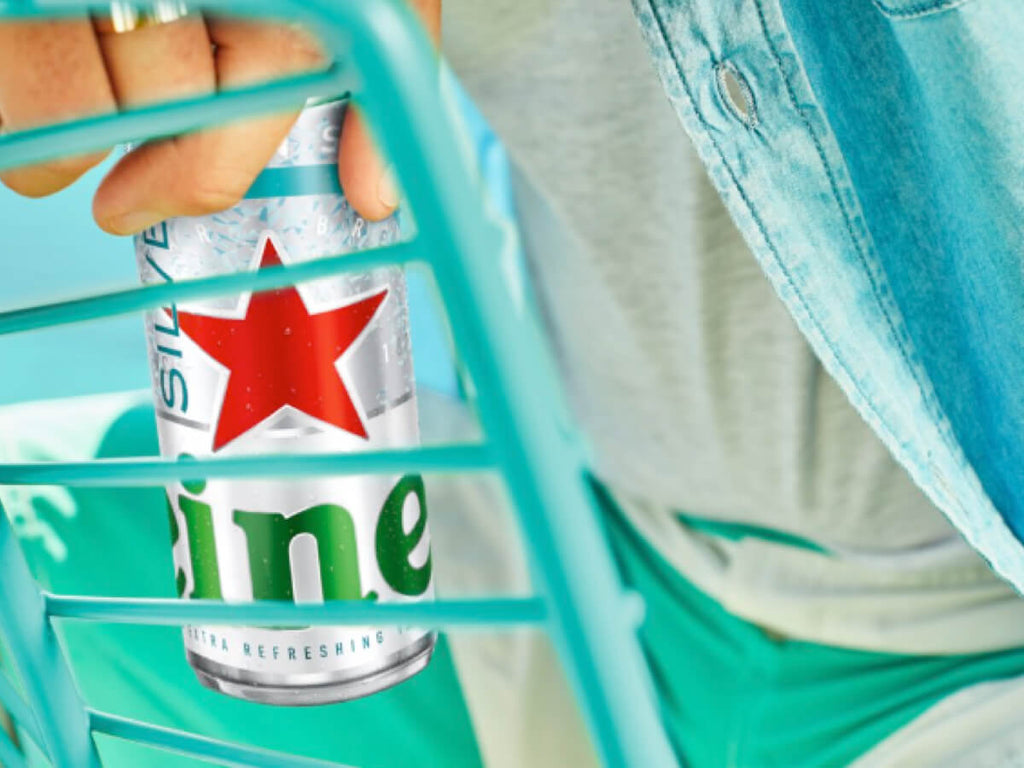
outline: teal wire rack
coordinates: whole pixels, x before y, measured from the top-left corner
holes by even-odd
[[[92,734],[102,733],[228,765],[322,766],[326,763],[156,726],[88,708],[80,697],[55,632],[55,622],[82,621],[180,625],[190,623],[269,625],[403,624],[437,627],[541,628],[552,637],[602,761],[609,767],[667,768],[676,764],[661,724],[656,698],[637,634],[644,610],[640,599],[623,589],[605,540],[581,442],[567,414],[546,341],[528,300],[501,266],[506,234],[487,215],[480,189],[456,138],[456,127],[442,103],[431,47],[403,4],[394,0],[204,0],[201,9],[302,22],[317,30],[334,59],[328,70],[265,85],[0,136],[0,169],[102,148],[141,137],[179,133],[251,114],[291,108],[308,98],[349,93],[359,102],[400,175],[407,207],[416,221],[414,239],[383,248],[286,267],[106,293],[0,312],[0,334],[10,334],[140,311],[200,297],[267,289],[387,264],[425,263],[434,275],[484,437],[481,442],[345,455],[261,456],[181,462],[145,459],[0,464],[0,485],[155,485],[181,478],[409,472],[495,472],[503,479],[527,546],[536,595],[398,605],[340,602],[312,606],[267,602],[239,605],[199,600],[110,598],[46,593],[34,581],[6,516],[0,513],[0,628],[20,683],[20,691],[0,673],[0,704],[56,768],[100,768]],[[104,8],[75,0],[0,0],[0,17],[52,16]],[[0,728],[0,765],[21,768],[23,759]]]

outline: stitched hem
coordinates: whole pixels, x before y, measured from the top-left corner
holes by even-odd
[[[897,1],[871,0],[877,9],[884,15],[890,18],[901,20],[906,20],[924,17],[961,7],[972,0],[930,0],[926,2],[916,2],[905,4]]]

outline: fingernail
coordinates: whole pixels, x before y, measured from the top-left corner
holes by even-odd
[[[385,206],[389,208],[394,208],[398,206],[399,200],[399,195],[394,175],[394,169],[393,165],[389,165],[385,170],[381,176],[378,183],[378,200]]]
[[[120,215],[111,217],[107,221],[107,229],[114,233],[122,235],[134,235],[152,226],[165,218],[162,214],[146,211],[131,211]]]

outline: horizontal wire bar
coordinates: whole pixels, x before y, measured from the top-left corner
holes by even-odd
[[[435,446],[350,453],[258,455],[181,460],[145,459],[103,459],[68,462],[52,462],[0,463],[0,485],[61,485],[81,487],[118,487],[161,484],[176,480],[221,478],[281,477],[368,474],[394,474],[410,472],[478,472],[496,468],[489,445],[482,444]]]
[[[342,64],[336,62],[323,72],[292,77],[285,80],[226,91],[218,94],[190,98],[135,108],[122,112],[105,114],[6,133],[0,137],[0,168],[34,164],[67,154],[108,148],[113,143],[125,142],[147,137],[179,134],[215,124],[238,120],[242,115],[300,108],[309,97],[328,97],[342,94],[350,89],[351,74]]]
[[[36,718],[23,697],[8,680],[5,675],[0,674],[0,707],[6,710],[17,726],[23,730],[35,743],[42,751],[46,752],[46,744],[39,729]],[[0,766],[4,761],[0,760]]]
[[[47,613],[55,618],[103,622],[155,625],[210,624],[260,626],[358,626],[374,624],[407,625],[436,628],[458,627],[535,625],[544,622],[547,613],[545,603],[537,597],[446,600],[434,602],[400,603],[378,603],[367,601],[331,601],[321,604],[298,604],[280,601],[262,601],[238,604],[212,600],[146,599],[86,597],[46,594],[44,596]]]
[[[270,267],[250,272],[235,273],[193,280],[145,286],[0,312],[0,335],[84,321],[166,306],[176,302],[226,294],[265,290],[327,277],[345,272],[360,271],[386,265],[405,264],[417,259],[415,242],[405,242],[357,252],[316,259],[295,265]]]
[[[257,768],[353,768],[343,764],[310,758],[239,744],[222,741],[179,730],[137,721],[120,716],[89,709],[90,722],[93,731],[129,741],[210,761],[221,765],[238,766],[253,766]]]

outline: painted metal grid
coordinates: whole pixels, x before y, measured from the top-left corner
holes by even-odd
[[[0,485],[153,485],[180,478],[363,473],[495,471],[505,480],[530,557],[537,595],[402,605],[335,602],[317,606],[267,602],[233,606],[218,602],[52,595],[38,590],[4,513],[0,516],[0,631],[20,680],[20,690],[0,673],[0,704],[58,768],[100,768],[92,733],[102,733],[228,765],[323,766],[329,763],[234,744],[91,710],[81,700],[54,631],[54,619],[172,625],[207,622],[254,625],[414,624],[439,628],[535,626],[551,634],[605,765],[665,768],[676,764],[660,722],[653,688],[636,633],[643,611],[639,598],[624,591],[602,533],[581,443],[566,413],[548,347],[528,300],[503,268],[504,233],[486,214],[481,194],[441,101],[431,47],[401,2],[394,0],[207,0],[202,9],[305,22],[317,30],[336,59],[327,71],[270,84],[0,136],[0,169],[97,149],[140,137],[177,133],[249,114],[291,108],[308,97],[354,94],[401,174],[407,207],[415,217],[415,240],[380,249],[254,272],[137,288],[0,312],[0,335],[154,308],[204,296],[266,289],[385,264],[426,263],[435,276],[485,439],[483,443],[340,455],[261,456],[181,462],[144,459],[1,464]],[[105,9],[78,0],[0,0],[0,17],[26,17]],[[0,764],[20,768],[24,761],[0,729]]]

